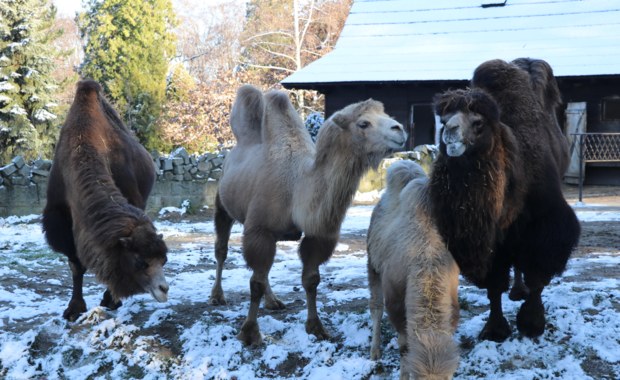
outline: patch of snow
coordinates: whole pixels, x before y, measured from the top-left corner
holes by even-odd
[[[0,361],[6,379],[107,377],[114,380],[137,377],[152,379],[344,379],[398,379],[399,354],[393,330],[385,317],[383,359],[375,362],[369,359],[371,324],[367,303],[368,297],[365,251],[340,243],[332,258],[322,266],[317,302],[320,317],[333,338],[322,342],[305,332],[304,323],[307,316],[297,242],[279,242],[270,277],[272,288],[287,305],[286,311],[268,311],[261,307],[258,320],[265,344],[257,348],[246,348],[235,338],[249,308],[249,280],[252,272],[246,268],[240,244],[242,225],[234,224],[222,283],[229,305],[213,307],[207,303],[215,279],[213,222],[183,222],[157,221],[156,226],[175,246],[171,246],[165,270],[170,287],[169,302],[157,303],[147,294],[131,297],[115,312],[98,306],[104,288],[88,271],[84,283],[84,294],[88,309],[74,324],[63,321],[62,314],[70,298],[71,276],[65,257],[51,251],[47,246],[36,214],[25,217],[0,218],[0,324]],[[616,337],[620,327],[620,278],[588,276],[596,269],[615,270],[620,264],[620,250],[611,250],[571,259],[563,277],[554,279],[543,293],[549,329],[537,340],[519,337],[513,324],[521,303],[503,297],[504,312],[515,333],[503,343],[477,341],[476,337],[488,317],[486,292],[462,282],[459,288],[459,299],[463,306],[456,339],[469,344],[462,355],[455,379],[495,378],[508,379],[594,379],[583,365],[588,360],[604,369],[607,375],[617,379],[620,374],[620,343]],[[353,206],[347,212],[342,232],[365,235],[373,206]],[[620,221],[620,212],[577,210],[581,221]]]
[[[40,109],[36,111],[35,111],[34,115],[33,115],[35,119],[42,122],[57,119],[56,115],[44,109]]]
[[[10,91],[15,89],[15,86],[12,84],[8,82],[0,82],[0,91]]]

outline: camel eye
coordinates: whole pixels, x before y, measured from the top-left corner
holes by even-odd
[[[482,121],[480,120],[474,120],[472,123],[472,127],[474,128],[475,132],[480,133],[482,130]]]
[[[357,122],[357,126],[362,129],[365,129],[369,127],[371,122],[364,120]]]
[[[135,265],[136,270],[140,271],[144,270],[149,266],[147,262],[141,258],[137,257],[139,258],[136,258]]]

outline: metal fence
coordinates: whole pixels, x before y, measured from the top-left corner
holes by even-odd
[[[578,149],[579,159],[579,202],[582,202],[582,194],[584,177],[584,165],[588,162],[620,162],[620,133],[571,133],[574,138],[571,148],[572,153],[576,147]]]

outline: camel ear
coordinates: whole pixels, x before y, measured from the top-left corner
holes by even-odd
[[[332,121],[337,125],[342,128],[346,128],[348,126],[349,120],[342,112],[336,112],[331,118]]]

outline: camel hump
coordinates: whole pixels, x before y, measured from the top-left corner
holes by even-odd
[[[280,114],[286,114],[290,112],[294,109],[290,100],[287,94],[282,91],[273,90],[266,93],[265,96],[269,109]]]
[[[76,93],[79,94],[83,93],[85,94],[93,91],[97,93],[101,93],[102,89],[101,85],[97,82],[91,79],[85,79],[78,82],[77,85]]]
[[[537,95],[539,101],[543,107],[548,112],[555,112],[562,102],[561,98],[561,94],[551,66],[545,61],[541,59],[529,58],[519,58],[512,61],[515,65],[528,73],[530,77],[530,82],[534,91]]]
[[[265,116],[263,122],[262,138],[264,142],[269,144],[272,149],[277,149],[288,146],[295,147],[296,150],[301,149],[307,145],[313,145],[309,134],[305,128],[302,120],[290,100],[288,94],[282,91],[273,90],[265,94],[266,106]]]
[[[392,192],[397,194],[411,181],[417,178],[425,178],[426,174],[420,165],[412,161],[406,160],[395,161],[388,169],[387,174],[387,191]]]
[[[261,142],[261,127],[265,109],[265,102],[263,94],[260,90],[253,86],[249,85],[244,85],[239,88],[232,108],[230,120],[232,130],[238,143],[246,143],[255,144]]]

